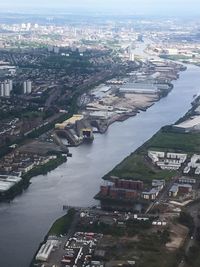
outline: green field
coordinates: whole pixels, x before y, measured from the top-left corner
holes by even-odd
[[[149,149],[165,150],[175,152],[197,153],[199,153],[200,149],[200,134],[198,133],[181,133],[173,132],[164,128],[161,130],[148,141],[144,146],[144,148]]]
[[[126,158],[109,173],[102,178],[108,179],[110,175],[117,176],[121,178],[134,179],[134,180],[138,179],[142,180],[147,183],[154,179],[168,179],[180,173],[174,171],[162,170],[154,166],[148,158],[147,155],[148,150],[166,151],[173,152],[193,154],[194,153],[199,153],[200,149],[200,133],[181,133],[173,132],[170,127],[164,127],[150,139],[142,146],[129,156]]]
[[[70,209],[67,214],[60,218],[54,223],[49,231],[48,235],[54,235],[67,234],[69,230],[75,215],[75,211],[74,209]]]

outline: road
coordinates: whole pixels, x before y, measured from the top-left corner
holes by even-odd
[[[170,182],[166,184],[166,185],[163,190],[163,192],[159,194],[158,198],[152,203],[150,205],[146,211],[145,214],[149,213],[155,206],[168,198],[168,193],[170,189],[174,183],[177,178],[178,177],[173,177],[175,178],[172,178]]]
[[[199,203],[195,203],[187,208],[187,213],[188,211],[193,218],[194,222],[194,228],[193,232],[189,238],[188,239],[187,243],[185,247],[185,255],[187,256],[189,252],[190,247],[193,247],[195,245],[197,238],[197,228],[200,227],[200,219],[199,221],[200,208]],[[179,267],[183,267],[187,266],[183,258],[178,266]]]

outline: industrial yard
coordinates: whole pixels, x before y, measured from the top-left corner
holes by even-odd
[[[146,63],[141,63],[141,67],[136,71],[129,73],[125,79],[114,79],[107,81],[107,83],[97,87],[89,92],[87,95],[82,96],[80,107],[83,109],[83,114],[94,124],[99,125],[103,124],[108,126],[115,121],[120,121],[135,115],[142,110],[144,111],[151,106],[162,97],[167,95],[172,90],[173,86],[172,81],[179,78],[179,72],[186,69],[183,66],[172,62],[159,60],[153,60]]]
[[[94,266],[98,267],[135,266],[146,266],[147,262],[151,259],[150,266],[160,267],[161,261],[161,257],[170,257],[170,261],[162,261],[162,266],[170,267],[177,262],[176,253],[183,244],[188,233],[188,228],[178,223],[179,213],[175,210],[171,212],[169,218],[169,213],[158,215],[157,214],[151,215],[138,214],[115,211],[110,212],[97,209],[85,208],[77,208],[72,219],[71,216],[71,210],[68,211],[70,218],[71,223],[62,234],[52,235],[51,230],[45,241],[41,246],[36,254],[31,266],[57,267],[64,266]],[[172,223],[173,219],[178,221],[176,226]],[[56,222],[53,227],[55,228],[60,223]],[[150,245],[152,249],[148,252]],[[153,244],[150,240],[154,240]],[[117,242],[118,246],[115,245]]]
[[[67,140],[69,146],[76,146],[81,144],[85,141],[92,141],[94,137],[93,133],[104,133],[110,125],[116,121],[122,121],[132,116],[134,116],[141,111],[145,111],[161,98],[167,95],[172,90],[173,86],[172,82],[177,79],[178,79],[180,71],[186,70],[184,66],[173,62],[162,60],[153,60],[145,63],[139,61],[137,70],[127,74],[123,77],[115,78],[107,81],[103,84],[101,84],[80,96],[78,99],[79,114],[75,114],[67,120],[55,125],[55,132],[56,138],[63,137]]]

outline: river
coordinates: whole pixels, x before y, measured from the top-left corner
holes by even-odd
[[[190,104],[193,99],[193,95],[200,92],[200,68],[193,66],[188,66],[188,70],[181,73],[179,80],[174,82],[174,89],[167,97],[162,99],[145,112],[142,112],[135,117],[130,118],[123,122],[116,123],[110,126],[106,134],[100,135],[95,135],[94,143],[89,145],[83,145],[77,148],[70,148],[73,157],[68,159],[68,162],[63,164],[56,169],[45,176],[37,176],[31,180],[32,184],[25,192],[10,203],[0,205],[0,267],[28,267],[32,257],[54,220],[63,214],[62,207],[63,204],[69,205],[86,206],[95,204],[93,197],[97,192],[101,183],[101,177],[109,171],[126,156],[136,149],[141,145],[163,126],[174,122],[186,112],[190,108]]]

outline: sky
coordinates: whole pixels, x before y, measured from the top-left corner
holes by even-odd
[[[62,9],[68,11],[72,10],[77,11],[102,12],[121,13],[125,14],[127,13],[149,15],[147,14],[155,15],[159,14],[172,15],[181,14],[192,15],[196,15],[200,14],[200,0],[0,0],[0,9],[10,9],[8,10],[25,8],[32,9],[41,9],[39,8],[48,9],[53,8]]]

